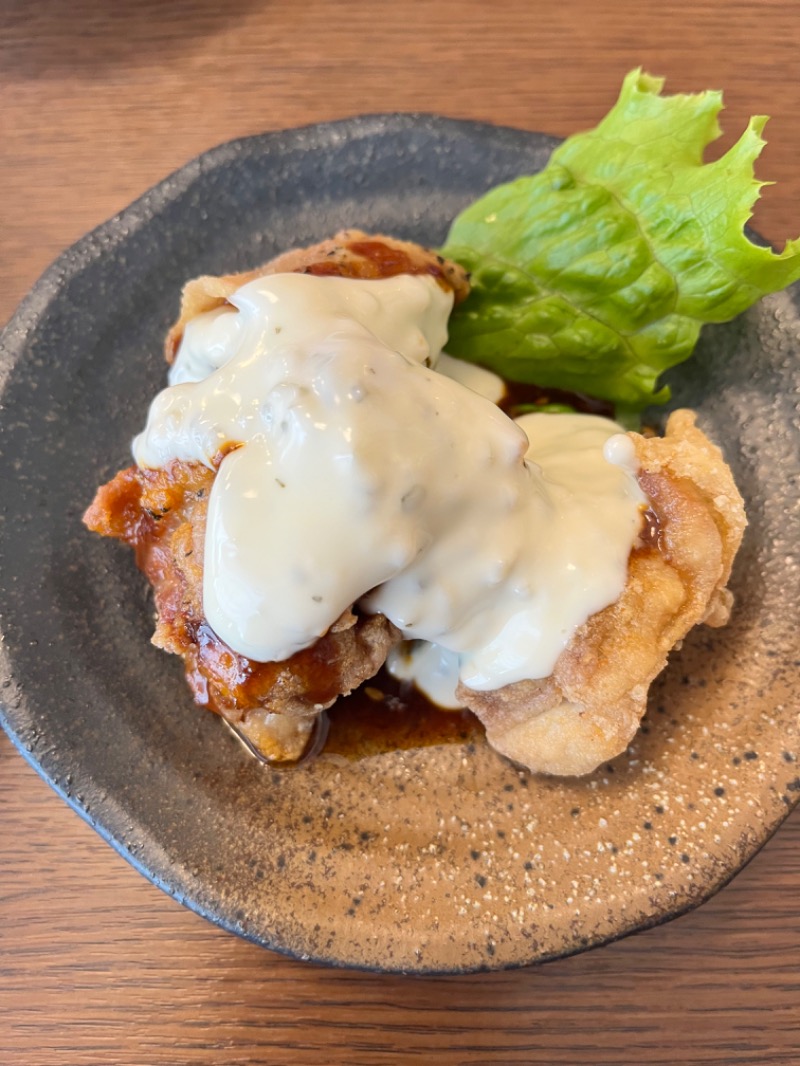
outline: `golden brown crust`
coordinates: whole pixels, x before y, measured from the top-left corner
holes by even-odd
[[[699,621],[720,626],[726,621],[732,599],[725,585],[745,527],[743,503],[719,450],[696,428],[693,412],[679,411],[670,416],[665,438],[647,438],[631,433],[641,467],[639,479],[659,523],[658,543],[631,553],[627,585],[618,601],[589,619],[577,632],[547,679],[518,682],[493,692],[476,692],[460,685],[458,694],[485,724],[488,740],[497,750],[533,770],[558,775],[582,775],[622,752],[634,734],[645,711],[648,686],[666,663],[668,653]]]

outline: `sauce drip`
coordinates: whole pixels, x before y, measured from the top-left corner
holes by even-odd
[[[570,407],[579,413],[596,415],[614,420],[614,406],[611,402],[580,393],[519,382],[505,381],[506,393],[498,406],[512,418],[516,418],[523,414],[551,404],[556,404]]]
[[[635,546],[634,551],[662,550],[663,532],[659,517],[652,507],[648,507],[642,511],[642,525],[639,535],[639,543]]]
[[[355,759],[411,748],[475,742],[483,736],[483,728],[471,712],[464,710],[444,710],[434,705],[412,684],[394,679],[383,667],[377,675],[347,697],[341,699],[328,711],[329,729],[323,751]]]

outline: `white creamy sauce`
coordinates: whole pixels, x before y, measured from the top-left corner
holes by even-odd
[[[450,356],[446,353],[442,352],[433,364],[437,372],[451,378],[495,404],[499,404],[506,395],[506,386],[504,380],[498,375],[480,366]]]
[[[435,645],[414,677],[444,673],[480,690],[547,675],[579,624],[618,598],[626,580],[628,554],[637,537],[645,498],[636,484],[632,444],[615,423],[594,416],[533,414],[513,422],[480,393],[495,388],[494,375],[465,377],[442,352],[452,299],[432,278],[407,276],[369,281],[292,274],[262,277],[238,289],[228,307],[199,316],[189,323],[166,389],[154,400],[145,430],[134,442],[134,457],[141,467],[160,467],[175,459],[212,464],[228,448],[210,494],[204,566],[204,611],[211,626],[233,649],[257,661],[281,660],[316,641],[352,602],[389,617],[407,638]]]
[[[412,682],[433,703],[439,707],[454,710],[464,706],[456,695],[460,664],[458,654],[439,645],[425,641],[404,641],[390,649],[385,665],[389,673],[399,680]]]

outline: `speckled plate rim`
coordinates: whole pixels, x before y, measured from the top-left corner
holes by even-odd
[[[133,230],[152,221],[162,207],[188,188],[203,174],[232,162],[240,152],[268,152],[271,145],[292,140],[323,152],[331,145],[383,135],[389,130],[412,138],[420,124],[489,142],[505,138],[516,144],[524,137],[535,137],[553,147],[559,140],[544,135],[464,120],[442,118],[432,114],[369,115],[232,140],[200,155],[154,186],[128,207],[72,245],[44,272],[0,335],[0,398],[19,361],[25,357],[28,338],[49,305],[58,300],[69,280],[111,250],[124,244]],[[255,933],[218,907],[206,905],[189,877],[174,868],[156,841],[147,839],[147,826],[139,827],[147,843],[136,854],[123,843],[123,826],[130,828],[130,815],[111,795],[96,796],[90,767],[77,767],[67,788],[47,757],[46,744],[31,741],[34,710],[25,701],[6,694],[0,703],[0,722],[24,758],[69,806],[138,871],[172,897],[215,924],[274,951],[296,957],[296,952],[265,932]],[[540,953],[513,963],[492,962],[464,967],[380,966],[383,972],[436,974],[473,972],[511,968],[567,957],[664,923],[697,907],[730,882],[763,847],[800,800],[800,790],[794,790],[771,820],[761,824],[740,860],[691,899],[643,920],[621,923],[613,933],[583,940],[568,950]],[[0,629],[0,676],[14,688],[13,656],[3,642]],[[377,969],[322,954],[312,956],[313,961],[351,968]]]

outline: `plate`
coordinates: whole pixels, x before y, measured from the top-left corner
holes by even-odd
[[[160,345],[187,277],[245,269],[288,247],[320,239],[347,225],[437,244],[457,210],[495,183],[541,168],[556,141],[541,135],[431,116],[370,116],[232,142],[193,161],[65,253],[37,284],[3,335],[0,533],[0,680],[5,726],[22,753],[67,802],[133,865],[169,894],[230,931],[297,957],[386,971],[455,972],[520,965],[574,953],[673,917],[708,898],[753,856],[800,797],[797,691],[800,513],[798,498],[799,290],[769,299],[734,323],[705,331],[696,358],[673,374],[674,405],[691,404],[707,432],[723,445],[747,502],[750,524],[732,582],[738,605],[726,630],[695,629],[654,687],[646,723],[626,754],[584,780],[534,778],[495,756],[479,738],[348,759],[331,753],[289,772],[263,768],[226,732],[220,720],[193,707],[178,662],[151,647],[152,606],[128,550],[85,532],[79,520],[96,487],[129,461],[129,443],[165,378]]]

